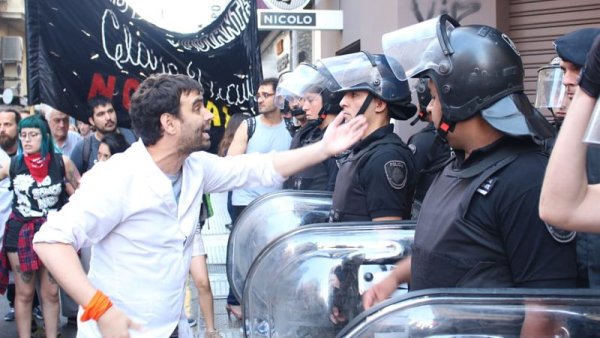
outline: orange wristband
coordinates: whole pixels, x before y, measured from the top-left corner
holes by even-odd
[[[91,319],[97,321],[112,305],[112,303],[108,297],[99,290],[97,290],[94,296],[84,308],[85,310],[80,319],[83,322],[87,321]]]

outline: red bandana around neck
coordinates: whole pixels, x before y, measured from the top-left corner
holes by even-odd
[[[24,154],[24,161],[32,176],[36,182],[41,183],[48,174],[49,164],[51,154],[47,155],[45,159],[42,159],[40,153],[30,155]]]

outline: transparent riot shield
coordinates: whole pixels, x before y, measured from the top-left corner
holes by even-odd
[[[261,251],[274,239],[288,231],[303,225],[326,222],[331,208],[332,198],[331,192],[284,190],[263,195],[247,206],[239,217],[229,237],[227,253],[227,275],[232,291],[239,301],[242,295],[247,273],[252,263]]]
[[[435,289],[419,291],[391,299],[359,315],[339,333],[338,337],[352,338],[395,337],[524,337],[586,337],[597,336],[600,331],[600,290],[581,289]]]
[[[293,230],[280,237],[267,246],[255,260],[248,274],[244,290],[244,313],[246,337],[334,337],[345,325],[362,311],[361,293],[370,287],[371,283],[387,274],[394,263],[410,254],[410,250],[414,237],[415,221],[398,222],[364,222],[315,224]]]

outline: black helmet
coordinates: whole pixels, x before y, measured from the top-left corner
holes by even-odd
[[[411,102],[411,95],[408,83],[407,81],[401,81],[396,78],[385,56],[380,54],[370,54],[366,52],[359,52],[351,54],[334,57],[321,60],[322,64],[336,81],[340,88],[337,92],[342,93],[350,91],[366,91],[387,103],[390,117],[399,120],[406,120],[412,117],[416,113],[416,108]],[[358,114],[364,113],[365,105]]]
[[[404,66],[401,73],[406,69],[406,76],[430,78],[437,88],[443,115],[440,127],[443,131],[451,130],[456,123],[469,119],[485,110],[489,113],[482,116],[495,128],[509,134],[505,128],[510,128],[505,122],[500,129],[494,124],[506,116],[490,116],[490,112],[497,113],[500,109],[489,109],[504,98],[509,97],[515,98],[507,105],[516,105],[517,112],[530,111],[532,107],[519,107],[523,104],[531,106],[528,100],[514,97],[523,95],[524,70],[520,55],[510,38],[495,28],[483,25],[461,26],[453,19],[446,14],[434,19],[384,35],[382,39],[386,57]],[[545,138],[552,136],[552,128],[549,124],[540,130],[535,130],[540,126],[537,120],[530,126],[529,135]],[[514,120],[515,116],[510,115],[510,121]],[[519,127],[519,133],[523,130]]]

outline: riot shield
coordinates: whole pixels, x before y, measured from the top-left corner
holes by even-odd
[[[384,277],[396,262],[409,254],[414,237],[415,221],[399,221],[395,222],[364,222],[315,224],[293,230],[275,240],[265,248],[255,260],[248,274],[244,290],[245,337],[334,337],[345,325],[362,311],[361,295],[372,283]]]
[[[240,301],[247,273],[252,263],[261,251],[274,239],[290,230],[303,225],[326,222],[331,208],[332,192],[312,191],[283,190],[263,195],[247,206],[239,217],[230,235],[227,248],[227,276],[232,290],[237,299]]]
[[[365,337],[502,337],[583,337],[596,336],[600,330],[600,290],[584,289],[477,289],[459,288],[457,289],[433,289],[419,291],[391,299],[376,306],[358,316],[339,333],[338,337],[352,338]]]

